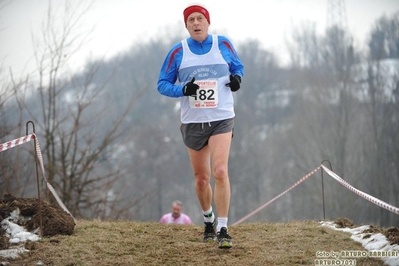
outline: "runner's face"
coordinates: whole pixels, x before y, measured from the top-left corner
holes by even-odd
[[[191,37],[192,38],[197,41],[201,42],[205,40],[207,38],[208,34],[208,30],[209,24],[206,18],[203,14],[198,12],[193,12],[195,13],[190,14],[187,19],[187,23],[186,27]]]

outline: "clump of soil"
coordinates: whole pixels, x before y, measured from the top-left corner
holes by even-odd
[[[399,228],[395,227],[391,227],[386,230],[385,235],[389,241],[392,245],[395,244],[399,244]]]
[[[335,224],[339,225],[338,226],[338,228],[346,228],[346,227],[350,228],[354,226],[354,225],[353,221],[347,218],[338,218],[335,220]]]
[[[369,229],[364,230],[363,233],[369,233],[374,234],[383,232],[382,231],[382,230],[373,225],[370,225]]]
[[[13,211],[19,209],[20,215],[26,219],[19,219],[13,222],[21,226],[25,227],[27,231],[32,232],[40,227],[40,217],[42,217],[42,236],[67,235],[72,235],[75,227],[75,222],[72,216],[61,208],[60,207],[51,205],[44,201],[40,201],[40,213],[39,210],[39,200],[36,198],[17,198],[10,194],[5,194],[3,199],[0,199],[0,219],[1,221],[10,216]],[[5,235],[5,231],[0,228],[0,249],[4,249],[8,247],[9,240]]]

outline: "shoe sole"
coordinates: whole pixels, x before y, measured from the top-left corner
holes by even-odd
[[[223,244],[219,245],[219,248],[225,249],[230,248],[233,246],[232,244],[228,243],[221,243]]]
[[[221,242],[223,243],[219,244],[219,248],[223,249],[227,249],[232,247],[232,243],[226,242]]]

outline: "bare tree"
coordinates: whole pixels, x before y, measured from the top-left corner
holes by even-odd
[[[398,117],[398,111],[397,90],[399,82],[399,68],[395,63],[386,59],[384,60],[369,60],[365,68],[366,78],[362,83],[361,90],[365,100],[364,109],[366,115],[364,120],[366,121],[364,129],[365,134],[368,138],[364,144],[365,148],[365,157],[369,163],[365,167],[366,172],[364,174],[369,181],[367,184],[367,189],[373,192],[379,198],[393,204],[398,201],[397,190],[399,183],[397,179],[398,170],[396,166],[398,155],[398,139],[399,129],[396,124]],[[394,223],[397,219],[394,214],[390,213],[383,209],[377,209],[363,215],[370,219],[370,216],[377,217],[378,223],[385,223],[389,222]]]
[[[0,143],[13,140],[22,136],[25,134],[25,123],[22,111],[23,107],[20,101],[14,97],[16,91],[21,92],[20,97],[24,97],[23,91],[26,89],[28,82],[27,77],[16,80],[14,79],[12,69],[5,69],[3,63],[2,59],[0,59],[0,82],[1,86],[0,91]],[[32,196],[29,192],[31,188],[30,183],[25,181],[27,176],[31,176],[35,162],[34,157],[29,157],[27,151],[32,151],[33,147],[20,146],[0,153],[0,178],[2,181],[0,185],[0,190],[1,194],[6,193],[12,193],[19,196],[28,194]],[[0,0],[0,11],[12,2],[6,1]],[[4,30],[1,24],[0,26],[0,31]],[[27,165],[32,167],[23,167]]]
[[[38,127],[36,129],[45,163],[47,179],[55,188],[63,202],[72,214],[77,217],[112,217],[122,209],[126,210],[126,206],[121,207],[116,204],[118,197],[114,196],[117,192],[113,191],[113,186],[125,173],[112,159],[112,155],[120,147],[119,141],[125,140],[126,134],[125,130],[121,125],[136,101],[145,90],[137,90],[121,111],[115,114],[111,112],[107,100],[106,85],[114,74],[110,71],[107,76],[103,77],[100,84],[94,79],[101,69],[100,61],[87,64],[83,74],[72,73],[68,63],[71,58],[82,46],[88,35],[80,33],[80,22],[92,5],[84,2],[65,2],[61,25],[56,18],[60,17],[59,9],[54,10],[49,0],[49,6],[42,32],[42,40],[43,46],[36,45],[37,81],[33,80],[26,90],[29,97],[21,99],[21,94],[16,85],[13,96],[21,107],[19,111],[29,115]],[[54,202],[52,197],[48,195],[48,200]]]
[[[339,175],[343,177],[347,176],[356,179],[353,174],[352,159],[359,150],[359,146],[355,146],[356,140],[354,123],[356,119],[355,115],[359,109],[359,102],[356,96],[358,86],[355,81],[358,74],[355,66],[359,62],[350,34],[337,26],[325,30],[325,36],[317,36],[313,28],[305,28],[302,32],[298,31],[294,33],[294,44],[290,44],[295,50],[291,48],[292,58],[297,59],[292,66],[293,90],[296,100],[292,102],[297,111],[287,120],[291,125],[292,130],[287,131],[287,141],[290,145],[290,151],[296,156],[294,162],[296,171],[306,173],[306,169],[311,169],[326,159],[330,161]],[[353,205],[344,204],[345,201],[350,201],[353,195],[346,193],[334,182],[330,182],[326,195],[328,215],[336,216],[338,212],[342,215],[349,213]],[[308,186],[313,195],[312,202],[320,202],[320,182],[315,186]],[[338,193],[342,202],[335,200]],[[308,212],[312,213],[312,209],[308,208]]]
[[[327,30],[325,37],[316,36],[313,29],[307,29],[294,35],[294,40],[299,43],[291,44],[293,63],[294,94],[299,96],[296,102],[296,113],[288,120],[292,125],[293,130],[288,131],[287,140],[296,156],[296,163],[302,162],[302,166],[298,165],[298,170],[304,166],[308,169],[322,159],[330,160],[335,171],[354,186],[388,202],[394,203],[398,199],[393,191],[397,185],[387,187],[387,184],[398,184],[391,178],[397,174],[397,170],[393,166],[396,158],[393,143],[397,143],[397,128],[393,124],[397,115],[397,104],[394,97],[398,74],[397,62],[382,61],[390,52],[383,50],[391,46],[391,51],[395,51],[395,38],[386,41],[378,39],[377,36],[394,36],[387,33],[387,24],[395,28],[395,20],[391,23],[385,20],[381,20],[386,29],[382,31],[382,27],[376,27],[376,33],[371,35],[374,41],[370,42],[371,60],[363,59],[353,45],[348,33],[335,26]],[[330,217],[343,216],[351,217],[354,208],[358,210],[356,218],[363,222],[373,222],[379,224],[392,224],[394,214],[370,204],[363,208],[364,200],[332,181],[326,188],[327,215]],[[317,195],[318,185],[312,194]],[[381,57],[379,61],[375,58],[379,53]]]

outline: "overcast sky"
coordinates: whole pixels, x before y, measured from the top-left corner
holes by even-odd
[[[184,29],[182,10],[192,3],[205,5],[210,13],[211,24],[210,33],[216,33],[225,35],[231,39],[236,46],[249,38],[259,40],[264,48],[274,52],[283,59],[286,55],[284,45],[285,39],[289,37],[293,28],[305,23],[312,22],[316,23],[318,33],[322,33],[326,25],[329,0],[247,0],[243,1],[217,0],[190,1],[178,0],[96,0],[85,17],[84,26],[88,29],[94,27],[94,31],[90,34],[91,38],[74,58],[77,64],[81,63],[90,56],[96,57],[101,56],[108,58],[129,48],[135,42],[145,40],[159,34],[166,37],[168,32],[161,32],[166,26],[180,25]],[[40,38],[42,24],[45,19],[49,1],[43,0],[0,0],[0,64],[6,69],[11,68],[17,76],[34,67],[32,35],[36,39]],[[363,44],[376,19],[385,14],[390,16],[399,10],[399,0],[345,0],[345,6],[349,30],[354,35],[356,43]],[[54,8],[63,7],[65,0],[50,0]],[[91,0],[80,0],[87,3]]]

